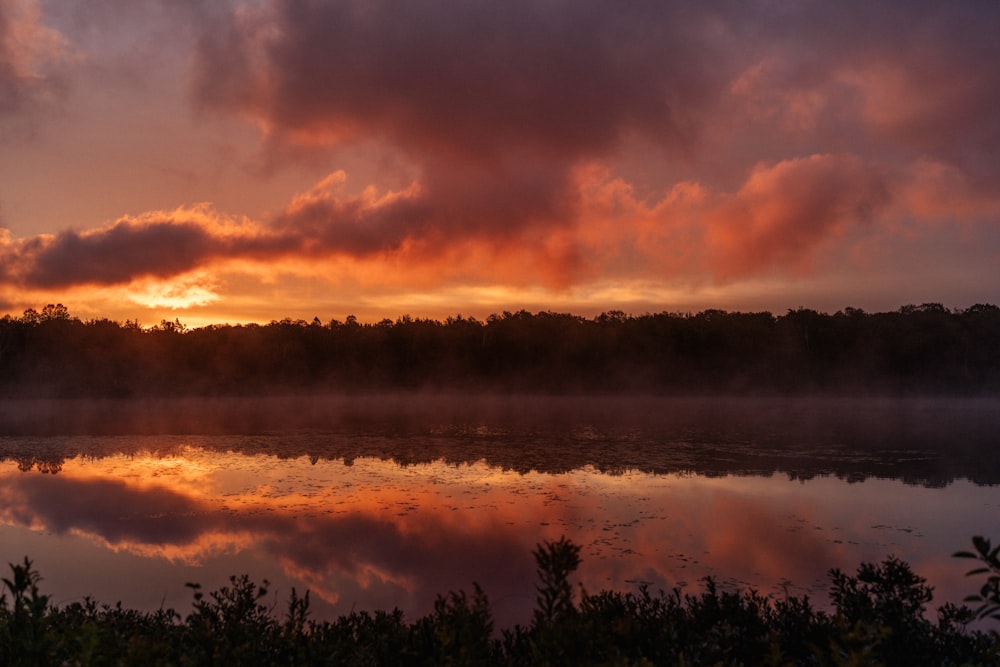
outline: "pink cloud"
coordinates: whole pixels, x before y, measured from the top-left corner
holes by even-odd
[[[0,118],[10,115],[27,111],[37,102],[62,90],[65,83],[62,69],[67,57],[66,39],[57,31],[44,25],[40,5],[34,0],[21,0],[0,5]]]
[[[853,156],[814,155],[810,157],[784,161],[774,165],[758,165],[738,191],[707,214],[706,221],[706,243],[712,269],[718,279],[727,280],[754,274],[773,268],[790,267],[801,271],[808,268],[817,247],[826,240],[843,232],[846,228],[869,219],[887,201],[887,193],[880,175]]]
[[[897,195],[898,215],[905,217],[911,217],[918,220],[941,223],[956,222],[966,222],[1000,218],[1000,196],[995,191],[982,188],[967,173],[951,164],[925,159],[914,162],[899,176],[895,188]]]

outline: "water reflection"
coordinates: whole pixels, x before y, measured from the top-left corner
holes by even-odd
[[[1000,484],[1000,459],[992,455],[1000,445],[1000,402],[995,399],[750,399],[465,397],[403,395],[399,396],[298,397],[265,399],[174,399],[162,401],[0,401],[0,460],[14,460],[22,467],[57,471],[64,459],[78,455],[97,457],[144,450],[167,451],[178,443],[171,435],[184,435],[200,447],[253,455],[350,461],[372,456],[406,465],[431,462],[470,463],[481,461],[508,471],[562,473],[589,466],[610,474],[633,470],[662,474],[691,472],[707,476],[784,474],[795,480],[830,474],[850,482],[882,477],[936,488],[964,478],[979,484]]]
[[[937,586],[940,600],[959,600],[969,586],[948,556],[995,515],[998,499],[994,489],[960,481],[940,490],[875,479],[852,485],[829,475],[801,481],[765,476],[722,477],[625,471],[610,476],[590,465],[564,472],[516,471],[481,461],[401,464],[377,457],[335,459],[227,451],[233,444],[259,450],[312,448],[316,435],[229,439],[202,437],[69,438],[62,443],[95,452],[130,442],[128,453],[66,456],[57,474],[7,461],[0,465],[0,543],[7,562],[33,556],[59,602],[89,595],[138,607],[187,606],[184,581],[196,580],[210,588],[224,583],[226,575],[244,571],[272,581],[285,596],[292,586],[312,589],[319,615],[329,617],[360,609],[401,607],[411,617],[428,612],[436,594],[480,583],[493,600],[500,625],[526,621],[534,595],[531,550],[538,541],[567,535],[584,547],[580,581],[590,590],[633,587],[641,581],[658,588],[695,585],[704,574],[720,577],[728,584],[751,584],[770,594],[809,592],[822,597],[828,567],[846,568],[893,553],[904,558]],[[30,450],[39,441],[7,439],[5,446]]]
[[[587,588],[694,587],[705,574],[781,596],[786,591],[824,596],[827,570],[898,554],[938,588],[938,601],[962,599],[969,586],[948,554],[995,525],[1000,471],[994,452],[1000,432],[1000,411],[995,401],[602,399],[468,398],[393,396],[156,402],[0,402],[0,557],[11,562],[30,554],[58,603],[88,595],[146,609],[189,604],[186,580],[216,588],[235,572],[270,579],[285,596],[292,586],[312,589],[317,615],[330,617],[358,609],[401,607],[410,617],[428,612],[436,594],[480,583],[490,596],[500,625],[526,621],[534,596],[534,569],[530,553],[538,541],[566,535],[583,546],[582,582]]]

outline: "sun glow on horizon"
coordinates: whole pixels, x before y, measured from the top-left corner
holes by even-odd
[[[179,310],[208,305],[220,301],[220,295],[211,288],[212,281],[204,276],[197,276],[168,281],[150,281],[137,285],[133,285],[123,290],[127,299],[137,305],[147,309],[167,308],[173,310]]]

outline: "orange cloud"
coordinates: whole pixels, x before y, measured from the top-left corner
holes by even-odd
[[[739,191],[708,213],[706,220],[706,243],[712,269],[718,279],[729,280],[776,268],[787,268],[800,273],[809,270],[817,247],[829,239],[843,233],[847,228],[867,220],[887,201],[888,195],[882,177],[854,156],[814,155],[809,157],[783,161],[773,165],[758,165]]]
[[[405,299],[459,286],[477,290],[502,288],[523,298],[533,289],[564,296],[635,283],[659,283],[654,291],[724,285],[771,275],[808,276],[866,235],[898,235],[897,221],[978,220],[998,213],[997,200],[977,191],[958,169],[926,160],[892,173],[852,155],[819,154],[755,166],[732,193],[713,189],[706,183],[682,180],[656,196],[639,197],[635,186],[596,160],[576,167],[558,186],[539,185],[544,194],[518,199],[517,189],[538,186],[528,170],[522,184],[450,177],[441,183],[420,178],[401,190],[381,190],[369,185],[355,194],[346,192],[347,174],[337,170],[293,198],[272,220],[259,222],[227,216],[205,205],[123,218],[104,228],[15,240],[7,233],[0,236],[0,282],[17,288],[22,298],[45,299],[46,290],[65,290],[85,285],[103,285],[107,297],[155,308],[189,308],[239,298],[250,289],[277,293],[303,281],[335,288],[345,304],[374,300],[403,304],[401,312],[411,311]],[[864,259],[848,254],[847,261],[860,262]]]

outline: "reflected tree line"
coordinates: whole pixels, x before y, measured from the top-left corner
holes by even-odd
[[[245,446],[241,443],[226,449],[246,455],[271,455],[281,459],[308,457],[313,464],[323,461],[341,461],[349,467],[358,459],[369,458],[390,461],[403,468],[441,462],[456,466],[484,462],[490,466],[524,475],[534,472],[556,475],[591,466],[603,474],[617,476],[635,472],[659,475],[695,474],[707,477],[786,475],[789,480],[807,481],[816,477],[831,475],[848,483],[858,483],[871,479],[895,479],[912,486],[943,488],[961,478],[981,486],[1000,485],[1000,462],[986,456],[986,451],[959,451],[957,457],[910,451],[903,460],[894,457],[898,452],[885,450],[867,458],[858,452],[835,453],[822,457],[803,452],[768,453],[758,456],[749,451],[712,448],[707,452],[697,451],[693,445],[673,450],[668,457],[657,457],[655,452],[629,456],[629,448],[622,443],[609,449],[582,451],[580,455],[593,457],[566,461],[561,450],[541,455],[535,454],[552,443],[542,441],[512,446],[505,441],[492,449],[483,444],[464,452],[455,447],[427,448],[415,453],[414,447],[390,443],[378,448],[355,445],[342,441],[320,449],[292,454],[285,447]],[[29,451],[0,448],[0,463],[14,461],[21,472],[60,473],[66,461],[79,456],[98,458],[120,454],[146,454],[148,449],[119,447],[103,452],[33,453]],[[161,450],[153,454],[171,455],[175,450]]]
[[[708,476],[784,474],[798,481],[829,474],[852,483],[874,477],[900,480],[908,484],[939,487],[964,478],[980,485],[1000,484],[1000,459],[994,455],[1000,442],[1000,416],[994,399],[742,398],[472,396],[399,394],[388,396],[305,396],[254,398],[158,398],[154,400],[21,400],[0,402],[0,437],[0,458],[14,462],[24,471],[58,473],[66,459],[136,454],[172,455],[177,447],[192,446],[223,452],[351,463],[358,459],[373,457],[405,466],[442,462],[455,465],[483,462],[507,471],[559,474],[589,466],[611,476],[633,471],[655,474],[692,473]],[[73,438],[80,435],[132,437]]]
[[[354,317],[326,322],[284,319],[264,325],[214,325],[191,329],[175,319],[146,329],[133,321],[79,320],[60,304],[0,318],[0,392],[8,396],[93,396],[256,395],[283,393],[375,391],[397,389],[598,393],[625,392],[682,393],[994,393],[1000,390],[1000,307],[981,304],[957,311],[938,304],[906,306],[891,312],[869,313],[850,307],[830,315],[802,308],[781,315],[708,310],[695,314],[658,313],[633,316],[616,310],[591,318],[553,312],[505,312],[480,319],[458,316],[441,321],[408,317],[363,324]]]

